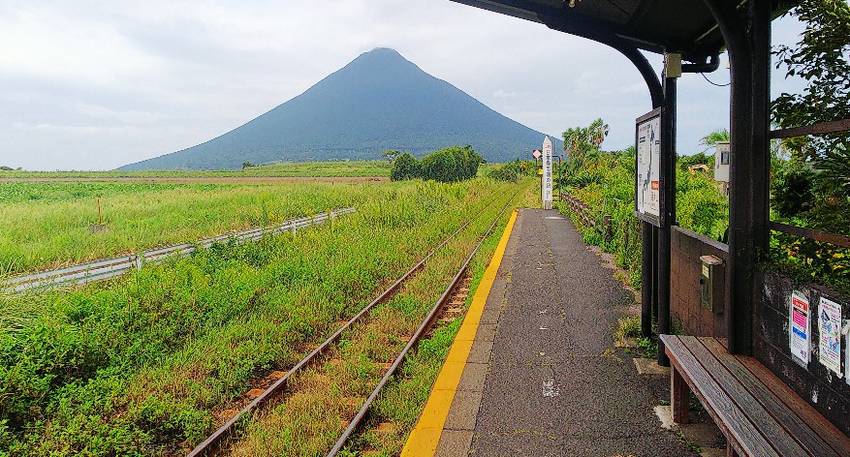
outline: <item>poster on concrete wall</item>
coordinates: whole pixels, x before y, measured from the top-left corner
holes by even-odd
[[[637,119],[635,144],[636,154],[635,210],[637,217],[656,226],[660,226],[660,203],[661,199],[660,178],[661,138],[661,112],[659,108]]]
[[[810,349],[811,345],[810,340],[810,312],[809,299],[801,292],[794,290],[791,294],[789,332],[789,342],[791,353],[795,359],[805,365],[809,362]]]
[[[840,305],[824,297],[820,297],[818,309],[819,345],[819,361],[828,369],[836,373],[839,378],[842,376],[841,365],[841,330],[842,326],[841,309]]]
[[[543,170],[541,186],[542,186],[542,203],[543,209],[552,209],[553,201],[553,196],[552,192],[553,188],[552,175],[553,153],[553,141],[547,136],[546,136],[543,143],[542,160],[542,166]]]

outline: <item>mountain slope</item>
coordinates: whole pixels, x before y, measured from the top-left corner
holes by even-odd
[[[348,159],[375,159],[386,149],[399,149],[421,154],[446,146],[470,144],[488,160],[496,162],[528,157],[529,151],[542,145],[543,135],[496,112],[447,82],[431,76],[393,50],[379,48],[361,55],[341,69],[325,78],[303,93],[238,128],[196,146],[155,158],[124,166],[123,170],[162,169],[203,169],[238,168],[245,161],[260,163],[285,160],[290,161]]]

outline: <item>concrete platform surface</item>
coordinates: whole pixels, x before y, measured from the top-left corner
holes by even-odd
[[[436,456],[679,456],[695,455],[672,432],[662,429],[653,409],[658,402],[644,377],[637,375],[634,362],[623,352],[613,349],[613,334],[618,318],[633,299],[625,289],[587,248],[571,222],[554,211],[525,209],[520,212],[482,316],[481,323],[437,447]]]

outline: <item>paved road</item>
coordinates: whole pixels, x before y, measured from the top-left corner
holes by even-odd
[[[661,428],[652,408],[659,403],[653,392],[652,382],[637,375],[633,362],[623,352],[612,350],[612,333],[619,317],[632,299],[595,254],[588,250],[572,224],[553,211],[527,209],[521,211],[497,278],[488,300],[478,336],[493,343],[475,343],[482,360],[470,360],[464,372],[459,394],[452,405],[438,451],[439,455],[509,456],[672,456],[692,455],[677,437]]]

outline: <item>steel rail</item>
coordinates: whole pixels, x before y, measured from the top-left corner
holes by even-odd
[[[280,225],[267,228],[254,228],[240,232],[224,234],[211,238],[201,240],[196,244],[187,243],[152,249],[138,255],[130,255],[104,259],[62,268],[14,277],[0,283],[0,289],[9,292],[20,292],[32,289],[68,285],[68,284],[79,285],[112,278],[121,275],[134,268],[141,268],[144,263],[154,263],[159,262],[172,255],[186,256],[194,252],[200,246],[207,248],[217,242],[232,239],[241,242],[258,239],[266,235],[292,231],[323,222],[334,217],[354,212],[355,208],[345,208],[309,217],[304,217],[290,220]]]
[[[222,449],[222,441],[233,434],[238,423],[284,390],[290,379],[303,368],[307,366],[336,342],[343,333],[375,307],[389,298],[413,275],[422,268],[435,254],[452,240],[473,221],[470,219],[465,222],[427,254],[376,298],[345,323],[322,343],[297,363],[281,377],[215,431],[189,453],[186,457],[195,457],[213,455]],[[485,207],[489,207],[492,202],[488,202]]]
[[[328,452],[327,457],[335,457],[344,447],[347,441],[359,427],[375,400],[403,362],[410,350],[417,345],[420,339],[432,325],[441,308],[457,286],[467,271],[472,260],[483,243],[491,234],[507,209],[516,197],[516,192],[508,201],[495,218],[487,230],[469,254],[449,285],[435,303],[428,314],[419,326],[411,338],[396,358],[383,377],[338,439],[333,448]]]

